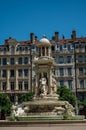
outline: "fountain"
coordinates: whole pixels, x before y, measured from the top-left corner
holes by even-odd
[[[19,115],[17,113],[17,116],[27,116],[27,117],[31,116],[36,117],[34,116],[41,117],[47,117],[45,116],[52,117],[50,116],[55,117],[61,115],[63,116],[65,112],[66,113],[71,116],[75,115],[74,114],[74,109],[71,104],[70,104],[66,101],[60,101],[59,99],[59,95],[56,94],[57,86],[55,78],[53,72],[54,67],[56,64],[54,60],[51,55],[51,44],[49,40],[47,38],[43,37],[38,43],[37,45],[39,49],[39,56],[38,58],[34,58],[33,64],[35,65],[35,82],[34,86],[35,90],[34,89],[35,93],[32,101],[27,102],[23,102],[21,106],[24,111],[23,113]]]

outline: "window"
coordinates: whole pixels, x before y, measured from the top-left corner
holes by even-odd
[[[22,57],[19,57],[18,60],[18,64],[22,64]]]
[[[24,90],[28,90],[28,81],[24,81]]]
[[[7,49],[6,47],[4,48],[3,49],[4,53],[6,53]]]
[[[10,77],[14,77],[14,70],[10,70]]]
[[[68,80],[68,86],[71,91],[72,89],[72,80]]]
[[[86,66],[84,69],[84,73],[86,76]]]
[[[86,44],[85,46],[85,53],[86,51]]]
[[[67,71],[68,69],[68,76],[71,76],[72,74],[72,68],[68,68]]]
[[[38,52],[38,47],[36,45],[36,52]]]
[[[71,58],[72,60],[71,56],[67,56],[67,63],[71,63]]]
[[[26,45],[25,49],[26,53],[28,51],[28,47]]]
[[[10,58],[10,64],[13,65],[14,65],[14,58]]]
[[[2,65],[6,65],[7,64],[7,60],[8,59],[4,58],[2,60]]]
[[[63,76],[64,75],[64,71],[63,68],[60,68],[60,76]]]
[[[15,52],[15,48],[12,44],[11,49],[11,53],[14,53]]]
[[[60,86],[64,86],[64,81],[62,79],[60,82]]]
[[[2,89],[4,90],[8,89],[6,87],[6,82],[2,82]]]
[[[80,80],[80,88],[84,88],[84,80]]]
[[[20,45],[19,50],[21,53],[23,49]]]
[[[53,51],[55,51],[55,46],[53,44],[51,47],[52,52]]]
[[[79,100],[82,102],[84,99],[84,94],[81,93],[79,96]]]
[[[18,72],[18,76],[21,77],[22,77],[22,69],[19,69]]]
[[[79,69],[79,75],[83,75],[83,68],[81,66]]]
[[[28,69],[24,69],[24,76],[27,77],[28,77]]]
[[[83,56],[81,55],[79,56],[78,57],[78,62],[83,62]]]
[[[60,45],[60,46],[60,50],[62,53],[63,49],[62,45]]]
[[[10,82],[10,88],[13,92],[14,88],[14,82]]]
[[[10,101],[14,103],[15,101],[15,95],[10,95]]]
[[[22,90],[22,81],[19,81],[18,83],[18,87],[21,92]]]
[[[60,64],[64,63],[64,59],[63,56],[59,56],[59,58],[58,59]]]
[[[71,46],[69,45],[67,47],[69,52],[71,50]]]
[[[24,57],[24,64],[28,64],[28,57]]]
[[[84,57],[84,62],[86,62],[86,54]]]
[[[2,77],[7,77],[7,71],[6,70],[2,70]]]
[[[66,43],[64,43],[64,48],[66,48]]]
[[[0,60],[0,66],[1,64],[1,58]]]

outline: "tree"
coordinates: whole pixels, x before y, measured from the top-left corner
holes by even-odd
[[[86,120],[86,97],[82,103],[84,107],[84,112],[85,118]]]
[[[76,102],[76,98],[71,90],[69,89],[65,86],[59,86],[57,90],[57,94],[59,94],[59,100],[64,100],[68,101],[71,105],[75,106]]]
[[[0,94],[0,110],[1,116],[0,114],[0,119],[5,119],[6,118],[6,114],[10,114],[11,112],[12,103],[11,102],[8,96],[6,95],[8,94]]]
[[[19,97],[19,103],[21,103],[27,101],[31,101],[33,97],[34,93],[30,93],[32,92],[25,94],[21,94]]]

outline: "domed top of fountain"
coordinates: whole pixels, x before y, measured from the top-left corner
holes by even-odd
[[[39,42],[41,44],[49,44],[50,46],[50,41],[47,39],[45,35],[43,37]]]

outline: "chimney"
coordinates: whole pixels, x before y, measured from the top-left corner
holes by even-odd
[[[59,32],[55,32],[55,41],[58,41],[59,37]]]
[[[72,32],[71,38],[74,40],[76,40],[76,31],[74,29]]]
[[[34,41],[34,33],[30,33],[30,40],[32,44]]]
[[[6,39],[5,42],[6,45],[8,45],[8,39]]]
[[[63,41],[65,38],[63,34],[62,37]]]
[[[35,36],[35,40],[37,40],[37,36]]]
[[[55,36],[52,36],[52,40],[55,40]]]

